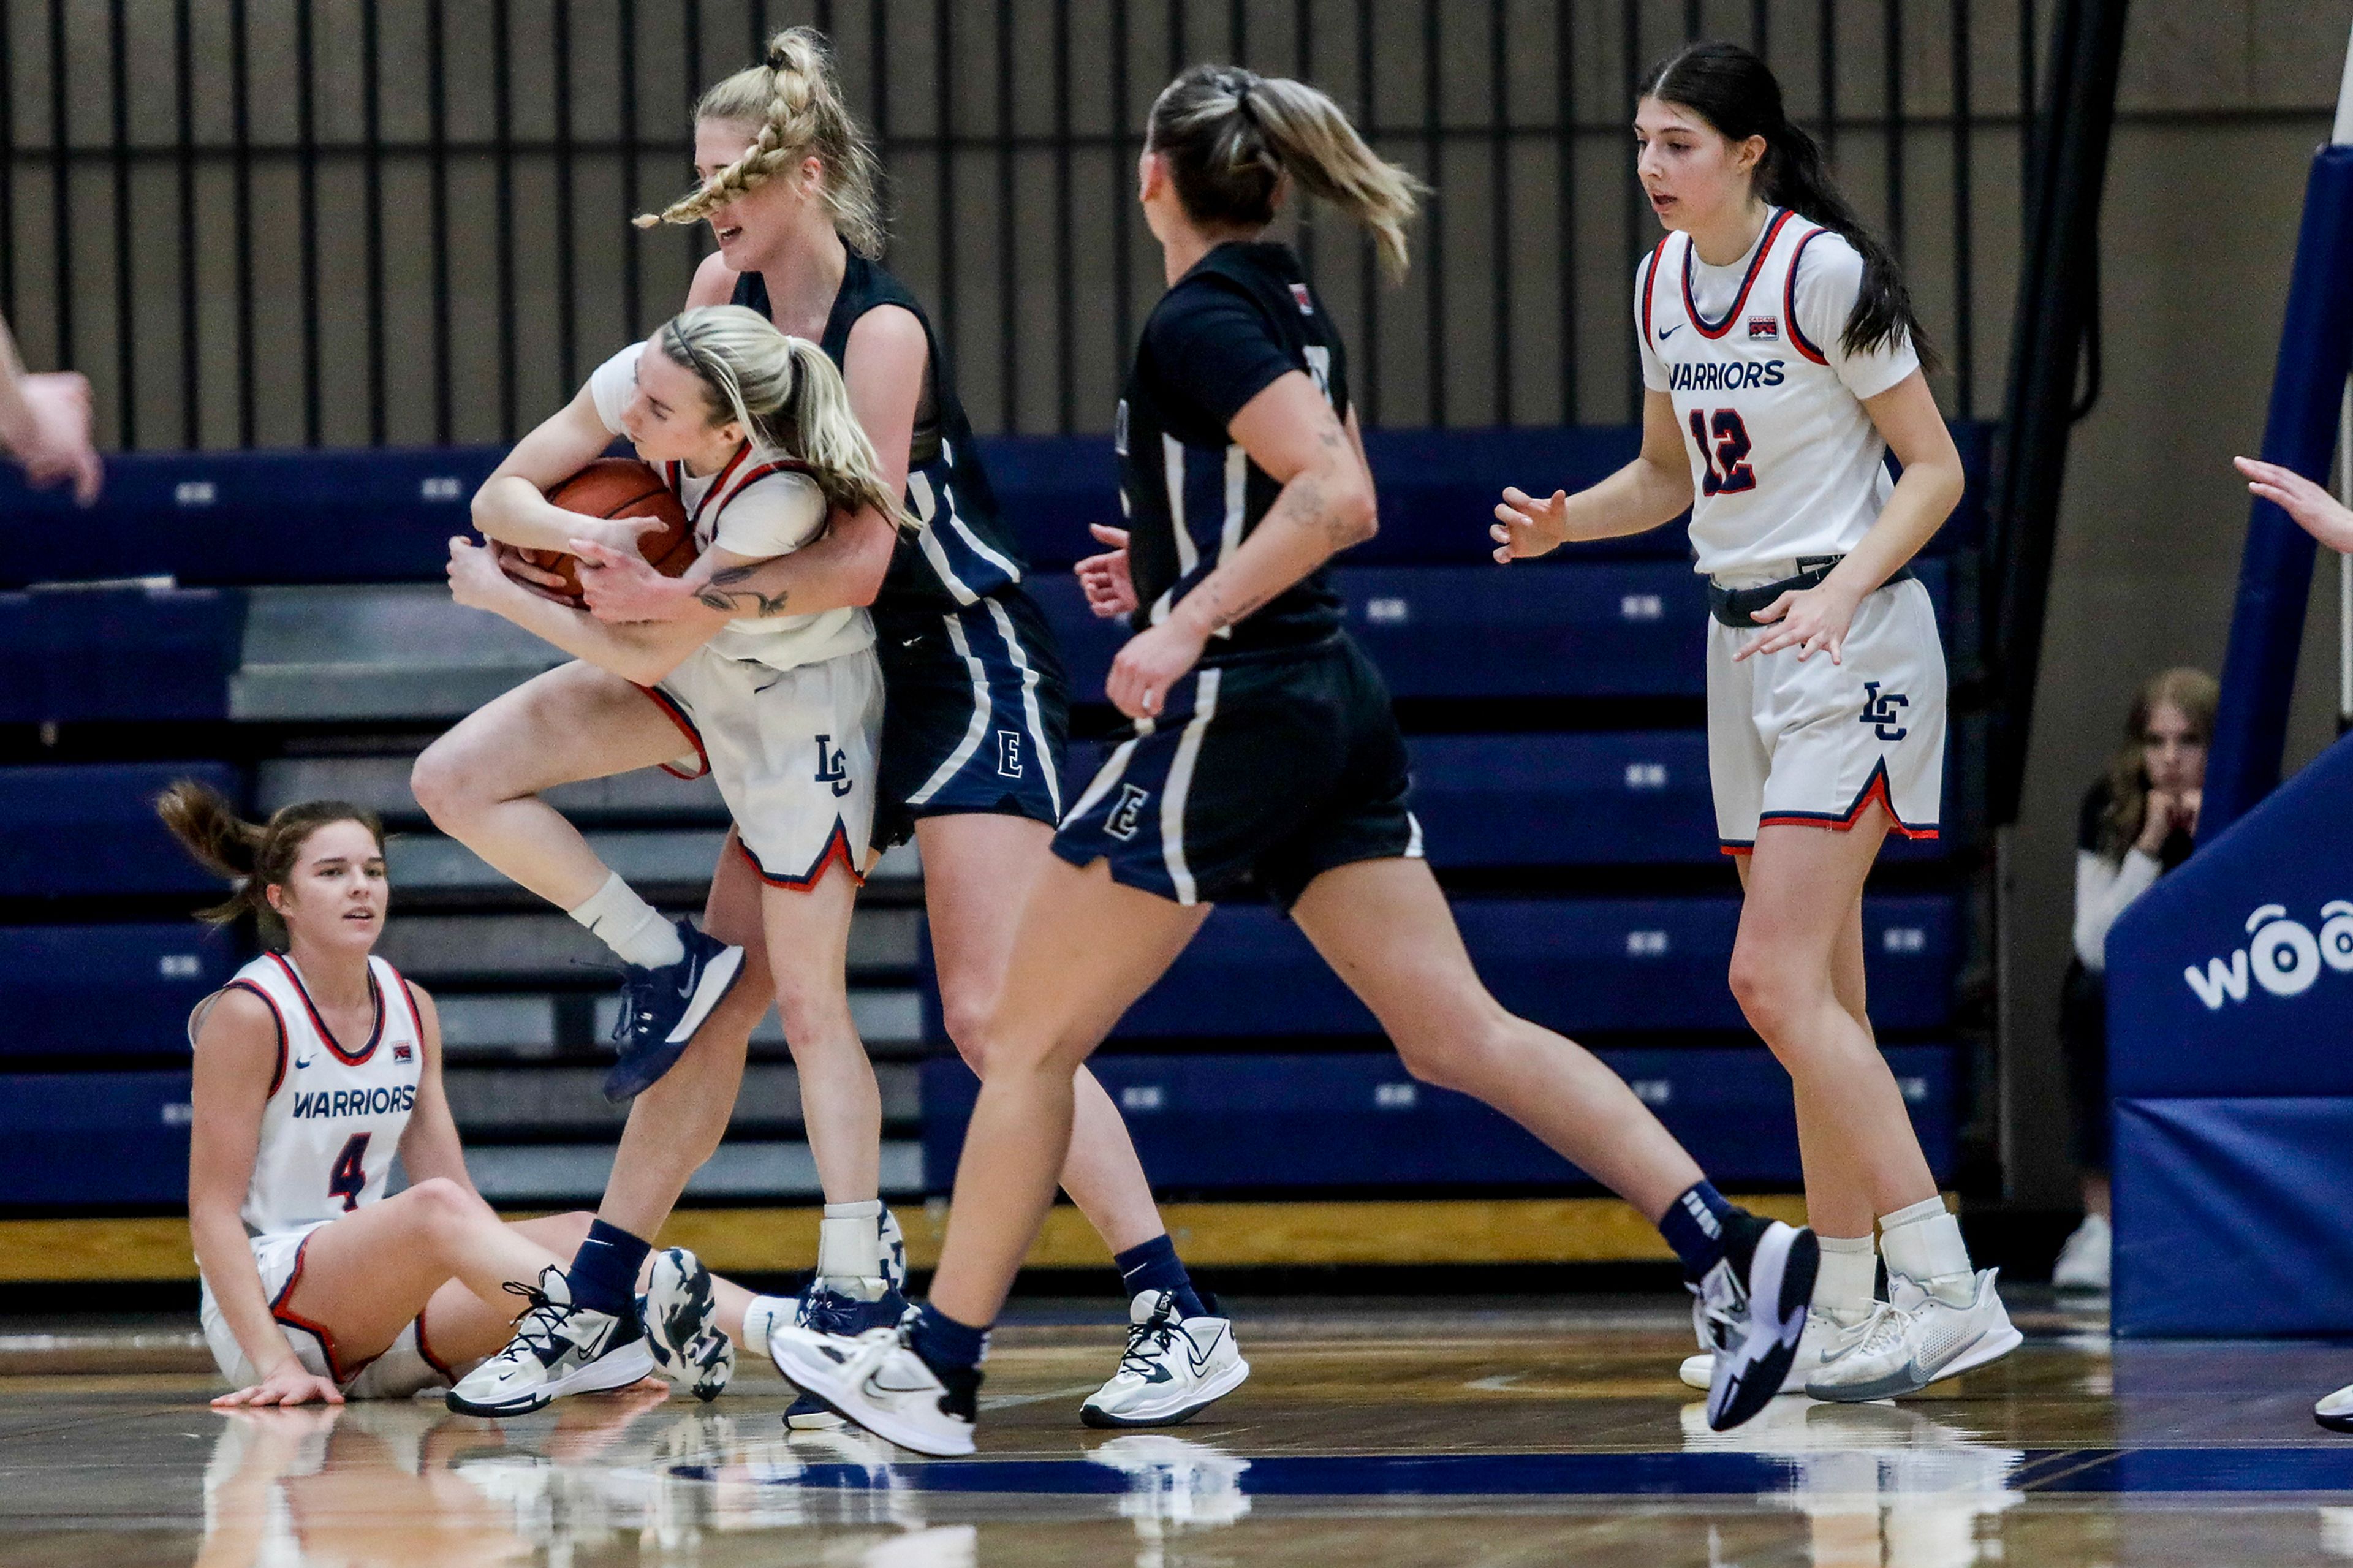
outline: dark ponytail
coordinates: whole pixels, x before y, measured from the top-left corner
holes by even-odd
[[[1866,227],[1834,184],[1816,139],[1787,118],[1779,83],[1761,58],[1736,44],[1712,41],[1691,44],[1654,67],[1645,77],[1637,95],[1677,105],[1699,115],[1732,142],[1762,136],[1767,146],[1756,175],[1756,194],[1769,204],[1787,208],[1843,237],[1861,257],[1863,269],[1858,298],[1840,340],[1848,354],[1865,353],[1908,339],[1924,370],[1934,373],[1942,363],[1922,329],[1900,267],[1886,247]]]
[[[300,803],[282,807],[263,825],[242,820],[228,801],[206,784],[183,779],[167,787],[154,803],[157,813],[172,834],[201,866],[233,883],[234,891],[226,901],[201,911],[199,919],[224,925],[249,913],[257,919],[266,945],[280,947],[286,936],[283,920],[269,903],[266,888],[285,884],[291,877],[306,841],[318,828],[346,820],[364,826],[381,847],[384,832],[375,813],[347,803],[332,801]]]

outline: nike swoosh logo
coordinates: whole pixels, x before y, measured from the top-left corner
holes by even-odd
[[[311,1065],[315,1058],[299,1058],[294,1062],[294,1066],[298,1071]]]
[[[1155,1384],[1166,1383],[1173,1380],[1173,1375],[1165,1366],[1155,1363],[1145,1376],[1145,1381]],[[1195,1370],[1198,1370],[1198,1364]]]
[[[682,998],[691,998],[699,982],[702,966],[697,964],[691,967],[678,987],[678,994]]]
[[[914,637],[901,640],[902,647],[911,647],[917,645],[921,640],[921,636]]]
[[[1664,342],[1675,331],[1680,330],[1682,323],[1660,330],[1658,336],[1659,341]]]
[[[895,1385],[881,1381],[879,1369],[864,1380],[862,1391],[870,1397],[887,1397],[923,1394],[930,1391],[932,1384]]]

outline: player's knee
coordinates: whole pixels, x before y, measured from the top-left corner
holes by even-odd
[[[942,998],[944,1028],[964,1060],[976,1074],[983,1074],[991,1053],[988,1048],[989,1008],[965,997],[944,994]]]
[[[409,1189],[410,1203],[418,1212],[420,1222],[436,1235],[493,1215],[484,1200],[448,1178],[433,1177],[417,1183]]]
[[[1788,965],[1751,942],[1736,943],[1729,972],[1729,985],[1749,1025],[1770,1044],[1787,1037],[1799,1001]]]
[[[427,747],[413,764],[410,781],[412,794],[421,810],[438,825],[461,819],[474,802],[465,770],[454,749],[442,741]]]

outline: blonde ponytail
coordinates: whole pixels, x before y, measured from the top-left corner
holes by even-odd
[[[830,507],[851,513],[872,506],[902,527],[912,524],[881,479],[879,458],[851,408],[839,371],[818,343],[786,335],[759,312],[733,304],[690,309],[666,323],[655,339],[667,356],[703,382],[714,418],[735,420],[757,444],[776,448],[807,465]]]
[[[1409,267],[1406,231],[1430,188],[1406,169],[1378,158],[1330,96],[1302,81],[1261,77],[1240,68],[1203,64],[1186,70],[1159,95],[1149,115],[1148,146],[1167,159],[1179,199],[1189,215],[1198,222],[1261,225],[1271,222],[1281,180],[1288,174],[1311,195],[1332,203],[1370,232],[1385,271],[1393,281],[1401,280]]]
[[[708,90],[696,104],[694,119],[757,124],[758,131],[749,149],[696,190],[658,214],[640,215],[632,221],[642,229],[664,223],[691,225],[813,154],[820,161],[822,190],[842,238],[853,249],[871,258],[881,255],[886,240],[881,208],[879,164],[871,142],[840,96],[825,36],[809,26],[796,26],[776,34],[768,44],[764,63],[733,74]]]

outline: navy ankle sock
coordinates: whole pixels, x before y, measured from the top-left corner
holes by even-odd
[[[1188,1318],[1206,1315],[1207,1310],[1176,1253],[1172,1239],[1165,1234],[1115,1255],[1114,1260],[1130,1297],[1149,1290],[1172,1291],[1179,1315]]]
[[[638,1319],[634,1297],[638,1275],[651,1248],[649,1243],[600,1219],[594,1222],[565,1274],[575,1304],[616,1317],[633,1330]],[[622,1342],[636,1335],[627,1331],[618,1337]]]
[[[985,1355],[988,1336],[987,1328],[969,1326],[946,1316],[927,1300],[919,1305],[907,1328],[908,1345],[936,1373],[976,1369]]]
[[[1678,1196],[1657,1223],[1662,1235],[1682,1261],[1687,1279],[1701,1280],[1726,1254],[1726,1220],[1735,1208],[1704,1178]]]

